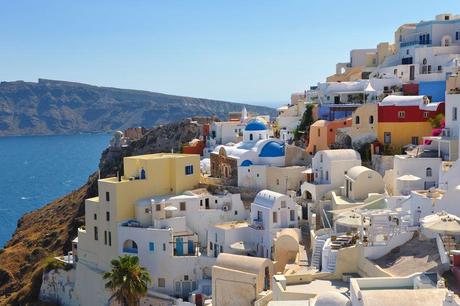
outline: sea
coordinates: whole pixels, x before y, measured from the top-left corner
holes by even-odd
[[[83,134],[79,135],[0,137],[0,249],[11,237],[16,228],[18,219],[25,213],[35,210],[56,199],[76,189],[85,183],[91,173],[97,170],[100,157],[102,152],[108,145],[111,138],[110,134]]]

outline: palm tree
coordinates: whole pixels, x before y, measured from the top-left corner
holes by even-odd
[[[149,272],[143,267],[139,266],[139,258],[136,256],[125,255],[111,261],[112,270],[104,274],[103,279],[108,281],[105,285],[106,288],[111,290],[113,293],[109,300],[109,306],[112,299],[114,298],[124,306],[133,305],[138,305],[141,297],[147,295],[147,288],[151,281]]]

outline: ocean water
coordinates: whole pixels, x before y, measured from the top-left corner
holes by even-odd
[[[85,183],[89,175],[97,170],[101,152],[107,147],[111,136],[107,134],[98,134],[95,135],[41,136],[19,137],[0,137],[0,249],[10,239],[16,227],[17,221],[23,214],[41,207],[49,202],[70,192]]]

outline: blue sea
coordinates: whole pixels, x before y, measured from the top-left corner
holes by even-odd
[[[97,170],[101,152],[108,146],[111,136],[107,134],[91,135],[42,136],[14,137],[0,137],[0,249],[10,239],[16,227],[18,219],[25,213],[39,208],[55,199],[64,195],[84,184],[90,174]]]

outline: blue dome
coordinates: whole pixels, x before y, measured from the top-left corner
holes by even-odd
[[[265,124],[260,120],[256,119],[254,119],[250,121],[249,122],[246,126],[245,131],[258,131],[267,130],[267,128]]]
[[[241,164],[241,166],[246,167],[251,166],[253,163],[249,160],[244,160]]]
[[[266,143],[262,149],[259,155],[259,157],[280,157],[285,156],[285,148],[284,143],[280,143],[275,141],[271,141],[267,143]]]

